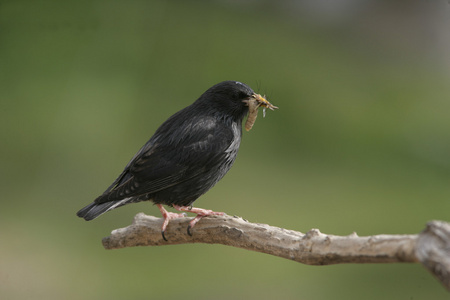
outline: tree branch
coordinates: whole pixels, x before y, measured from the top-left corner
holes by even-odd
[[[166,232],[167,241],[162,240],[161,227],[163,219],[139,213],[135,217],[133,222],[130,226],[112,231],[111,235],[102,240],[105,249],[115,249],[138,246],[155,246],[194,243],[223,244],[273,255],[310,265],[325,265],[343,263],[414,263],[421,262],[450,292],[450,224],[439,221],[428,222],[426,229],[418,235],[379,235],[360,237],[355,233],[345,236],[339,236],[323,234],[317,229],[312,229],[305,234],[295,231],[262,224],[251,223],[239,217],[223,216],[205,217],[192,230],[193,236],[189,236],[186,231],[189,221],[193,218],[183,218],[171,220]]]

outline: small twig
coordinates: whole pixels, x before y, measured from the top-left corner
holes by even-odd
[[[140,213],[135,216],[133,223],[128,227],[114,230],[109,237],[105,237],[102,242],[106,249],[115,249],[138,246],[158,246],[191,243],[223,244],[273,255],[285,258],[309,265],[325,265],[343,263],[416,263],[420,261],[425,267],[439,279],[446,288],[450,291],[450,225],[444,222],[434,221],[427,224],[427,228],[419,235],[380,235],[360,237],[355,233],[345,236],[339,236],[323,234],[317,229],[313,229],[305,234],[295,231],[262,224],[251,223],[238,217],[225,216],[205,217],[194,227],[192,237],[188,235],[186,231],[190,218],[183,218],[171,220],[166,232],[168,241],[164,241],[161,235],[162,219]]]

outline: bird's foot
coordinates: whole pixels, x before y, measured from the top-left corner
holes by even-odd
[[[173,205],[174,208],[179,211],[189,212],[197,214],[197,215],[189,224],[187,230],[188,235],[192,237],[191,230],[196,224],[200,219],[206,216],[211,216],[213,215],[222,216],[226,214],[222,212],[217,212],[210,210],[199,208],[195,208],[191,206],[190,207],[184,206]]]
[[[157,204],[157,206],[162,214],[164,221],[162,226],[161,231],[162,236],[165,241],[168,241],[165,236],[165,231],[168,225],[170,220],[178,218],[186,217],[186,214],[184,213],[176,213],[168,212],[161,204]]]

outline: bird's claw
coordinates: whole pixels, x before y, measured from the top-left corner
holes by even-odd
[[[161,231],[162,239],[163,237],[164,241],[168,242],[166,241],[168,241],[165,236],[165,231]]]
[[[161,234],[164,241],[168,241],[168,240],[165,235],[165,232],[170,220],[178,218],[187,217],[187,214],[183,212],[184,213],[176,213],[168,212],[161,204],[157,204],[158,207],[161,212],[164,219],[163,224],[161,230]]]
[[[164,222],[162,228],[161,235],[162,233],[162,238],[166,241],[168,241],[165,236],[165,230],[169,222],[169,220],[182,217],[187,217],[186,212],[191,212],[197,214],[197,215],[189,224],[187,228],[187,234],[192,237],[193,236],[191,231],[198,221],[204,217],[214,215],[222,216],[225,214],[222,212],[215,212],[211,210],[207,210],[199,208],[193,208],[192,206],[186,207],[188,206],[183,206],[173,205],[174,209],[184,212],[179,214],[167,212],[161,204],[157,204],[164,218]]]

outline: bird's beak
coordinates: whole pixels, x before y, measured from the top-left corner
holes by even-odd
[[[267,101],[265,97],[260,95],[261,94],[254,94],[250,97],[256,100],[258,104],[258,106],[262,106],[262,107],[271,109],[272,110],[277,109],[279,108],[273,105],[268,101]]]

